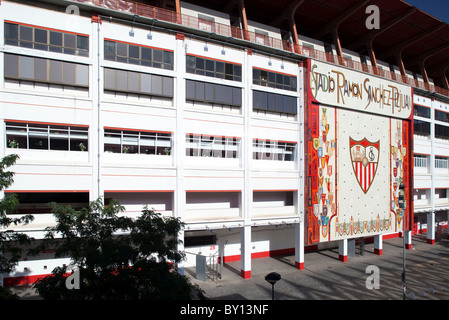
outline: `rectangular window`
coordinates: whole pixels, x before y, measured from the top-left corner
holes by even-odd
[[[114,41],[109,39],[104,39],[104,59],[107,60],[127,63],[171,70],[174,70],[174,52],[170,50],[159,49],[137,45]]]
[[[297,98],[293,96],[290,96],[253,90],[253,110],[258,110],[267,111],[275,113],[292,114],[294,115],[297,114]]]
[[[35,49],[37,50],[55,52],[81,56],[89,56],[89,37],[86,35],[77,35],[72,33],[56,30],[50,30],[34,26],[23,25],[13,22],[4,22],[5,29],[4,34],[5,40],[5,44]]]
[[[414,107],[414,115],[416,116],[428,118],[430,119],[430,109],[431,108],[418,105],[415,104]]]
[[[104,90],[135,93],[140,94],[173,98],[173,78],[165,76],[142,73],[138,72],[114,69],[104,68]]]
[[[435,120],[449,123],[449,113],[443,111],[437,110],[435,110]]]
[[[435,124],[435,137],[438,138],[442,139],[449,140],[449,126],[447,126]]]
[[[264,160],[287,161],[295,161],[296,143],[279,141],[267,140],[253,139],[253,159],[258,160]]]
[[[106,152],[117,153],[159,155],[171,155],[173,146],[172,139],[172,133],[124,130],[106,129],[105,127],[104,136],[104,151]]]
[[[88,87],[89,81],[88,66],[86,65],[41,58],[17,55],[5,53],[4,56],[5,66],[5,72],[4,77],[7,79],[14,79],[50,83],[54,83],[80,87]]]
[[[186,72],[194,74],[203,75],[211,77],[242,82],[242,69],[240,64],[215,60],[191,55],[186,55]]]
[[[35,123],[8,122],[6,124],[6,133],[7,147],[10,148],[31,149],[54,150],[77,151],[85,151],[88,147],[88,128],[79,126],[57,125],[52,125]]]
[[[202,81],[186,80],[186,99],[189,101],[193,101],[216,104],[234,106],[241,106],[242,102],[242,89],[240,88],[222,85],[203,82]]]
[[[274,88],[282,89],[292,91],[297,91],[297,77],[285,74],[275,72],[257,68],[253,68],[253,84]]]
[[[448,158],[444,157],[435,157],[435,168],[449,169],[448,168]]]
[[[427,168],[427,156],[423,155],[416,155],[415,153],[414,158],[414,166],[416,167],[423,168]]]
[[[189,156],[207,157],[224,158],[230,158],[234,159],[239,158],[240,148],[240,138],[235,137],[213,136],[204,135],[186,134],[186,155]]]
[[[426,136],[430,136],[430,123],[428,122],[423,121],[415,119],[414,120],[414,134]]]

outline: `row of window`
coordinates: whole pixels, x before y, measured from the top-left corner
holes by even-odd
[[[425,121],[414,119],[414,133],[420,135],[426,136],[430,136],[431,132],[431,123]],[[440,139],[449,140],[449,126],[442,125],[438,124],[434,124],[435,136],[435,137]]]
[[[35,123],[24,123],[7,121],[6,126],[7,148],[72,151],[88,151],[88,127]],[[104,151],[109,153],[159,155],[171,155],[173,144],[173,134],[168,132],[135,131],[104,128]],[[236,159],[240,157],[240,152],[241,139],[237,137],[228,137],[190,134],[186,134],[186,155],[194,157],[208,157]],[[295,161],[296,143],[256,139],[253,143],[253,159],[261,160]]]
[[[174,55],[173,51],[165,50],[119,42],[108,40],[104,40],[104,59],[107,60],[139,65],[172,70],[174,66]]]
[[[4,53],[4,77],[10,79],[17,79],[38,82],[52,83],[69,85],[81,87],[88,87],[89,83],[89,70],[88,65],[41,58]]]
[[[89,36],[81,35],[55,30],[50,30],[33,26],[19,24],[11,22],[5,22],[4,27],[4,34],[5,44],[39,50],[82,56],[89,56]]]
[[[430,113],[431,109],[428,107],[426,107],[418,105],[414,105],[414,115],[430,119],[431,118],[431,114]],[[434,112],[435,120],[449,123],[449,113],[439,110],[437,110],[435,108]]]
[[[414,155],[414,166],[418,168],[427,168],[428,160],[428,156],[424,155]],[[435,168],[444,169],[448,169],[449,167],[449,162],[448,158],[444,157],[435,157]]]

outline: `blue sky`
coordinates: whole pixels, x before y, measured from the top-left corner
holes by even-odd
[[[403,0],[406,2],[431,15],[449,24],[449,0]]]

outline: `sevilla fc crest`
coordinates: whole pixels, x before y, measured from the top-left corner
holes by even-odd
[[[357,141],[350,138],[350,153],[353,170],[357,180],[360,186],[364,193],[367,193],[375,177],[377,170],[378,165],[379,155],[380,140],[374,143],[369,141],[365,138],[363,140]]]

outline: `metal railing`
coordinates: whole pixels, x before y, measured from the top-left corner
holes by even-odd
[[[184,26],[206,31],[220,35],[249,41],[267,46],[276,49],[300,54],[310,58],[341,65],[359,71],[367,73],[429,91],[449,97],[449,90],[405,76],[400,75],[393,72],[374,67],[360,62],[305,46],[294,44],[287,40],[278,39],[239,28],[234,26],[226,25],[178,13],[174,11],[145,4],[133,1],[119,0],[75,0],[77,2],[114,10],[177,24]]]

